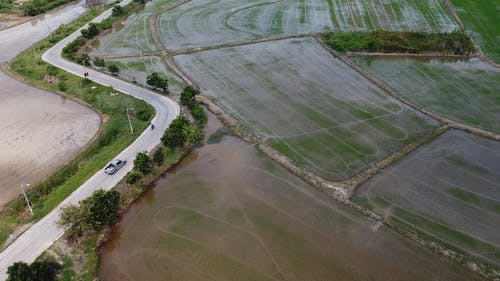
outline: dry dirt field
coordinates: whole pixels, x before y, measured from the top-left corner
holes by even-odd
[[[92,139],[99,129],[101,120],[98,114],[84,106],[55,94],[34,88],[12,79],[0,71],[0,188],[0,207],[16,197],[20,192],[20,183],[26,183],[35,184],[55,171],[63,164],[75,155]]]

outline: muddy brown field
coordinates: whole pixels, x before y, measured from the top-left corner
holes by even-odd
[[[59,167],[68,161],[75,155],[94,137],[98,130],[101,122],[99,115],[90,109],[64,97],[28,86],[13,79],[0,71],[0,127],[0,208],[20,194],[20,184],[35,184],[56,171]]]
[[[454,263],[419,246],[378,223],[368,219],[326,197],[257,151],[255,147],[233,137],[225,137],[218,143],[206,145],[189,156],[175,169],[162,178],[126,213],[101,252],[100,277],[107,281],[120,280],[398,280],[476,280],[476,276]]]

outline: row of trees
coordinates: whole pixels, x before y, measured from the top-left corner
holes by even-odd
[[[322,35],[324,42],[332,48],[339,51],[363,51],[367,52],[402,53],[436,53],[458,55],[469,55],[475,51],[474,45],[472,41],[466,33],[462,31],[456,31],[449,33],[430,33],[419,31],[386,31],[379,30],[371,32],[329,32]]]
[[[7,271],[8,277],[7,281],[51,281],[56,280],[57,274],[61,267],[58,263],[48,260],[43,260],[41,261],[36,261],[30,264],[22,262],[17,262],[10,266]]]

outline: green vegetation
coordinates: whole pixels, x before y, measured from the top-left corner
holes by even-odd
[[[134,169],[141,172],[143,174],[148,174],[152,172],[152,160],[151,158],[146,151],[142,152],[139,152],[136,156],[134,160]]]
[[[377,30],[372,32],[339,32],[341,33],[330,32],[322,34],[322,38],[325,43],[332,48],[338,51],[357,51],[372,52],[395,53],[434,53],[458,55],[469,55],[474,52],[474,44],[466,34],[461,31],[457,31],[449,33],[429,33],[418,31],[412,32],[406,31],[402,32],[398,32]]]
[[[168,94],[169,90],[168,89],[168,79],[166,78],[161,77],[158,72],[152,72],[151,74],[147,76],[146,83],[154,89],[160,89],[166,94]]]
[[[181,95],[180,100],[181,104],[191,109],[195,106],[196,102],[196,95],[199,95],[200,93],[199,91],[190,86],[186,86],[181,93]]]
[[[118,213],[120,205],[120,195],[118,191],[114,190],[107,191],[101,190],[97,190],[89,197],[81,201],[79,206],[73,205],[66,206],[61,209],[60,218],[58,222],[59,226],[65,229],[65,234],[71,239],[81,237],[83,234],[91,232],[97,232],[113,224],[118,218]]]
[[[455,8],[456,12],[468,30],[471,37],[479,44],[486,54],[490,58],[497,63],[500,63],[500,25],[498,24],[500,7],[498,1],[484,0],[451,0]]]
[[[57,273],[58,273],[61,267],[58,263],[50,260],[44,260],[40,261],[36,261],[30,264],[22,262],[17,262],[10,266],[7,271],[8,276],[7,281],[51,281],[56,280]]]
[[[199,91],[190,86],[187,86],[182,90],[180,100],[181,104],[187,107],[190,111],[198,126],[203,126],[208,120],[208,118],[204,110],[199,104],[196,100],[196,95],[198,95],[201,93]]]
[[[31,221],[36,221],[42,218],[89,178],[120,152],[134,141],[137,136],[149,125],[149,118],[145,120],[132,115],[132,125],[138,133],[134,135],[130,135],[128,122],[125,113],[127,107],[134,106],[136,112],[144,112],[143,116],[153,117],[154,109],[145,102],[123,94],[118,93],[112,89],[75,76],[62,70],[54,71],[46,63],[41,60],[40,56],[57,41],[65,37],[82,25],[103,11],[94,9],[87,14],[70,25],[61,26],[50,38],[37,43],[33,47],[38,55],[34,57],[31,48],[21,53],[10,65],[12,72],[23,77],[26,81],[39,87],[58,92],[62,87],[68,96],[85,102],[106,116],[106,121],[103,125],[99,136],[88,148],[68,163],[56,173],[33,188],[28,194],[29,200],[33,202],[35,217],[26,217],[24,213],[26,209],[24,199],[20,197],[7,206],[0,216],[0,242],[3,242],[16,226]],[[59,84],[52,84],[44,81],[44,77],[48,74],[48,69],[59,80]]]
[[[29,16],[33,16],[38,15],[55,8],[62,5],[74,1],[72,0],[26,0],[28,1],[24,1],[21,7],[24,14],[24,15]]]
[[[10,13],[14,5],[13,0],[0,0],[0,13]]]
[[[184,146],[188,143],[193,143],[200,139],[200,134],[199,129],[191,124],[187,118],[183,116],[180,116],[173,120],[168,129],[166,130],[161,139],[162,143],[168,148],[173,149]]]
[[[116,76],[120,70],[119,67],[114,64],[108,64],[107,67],[109,72],[110,72],[114,75]]]

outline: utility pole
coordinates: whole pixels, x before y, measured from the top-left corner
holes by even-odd
[[[31,215],[32,216],[34,215],[33,211],[31,207],[31,203],[27,197],[26,193],[23,187],[23,184],[21,184],[20,187],[21,189],[25,199]],[[29,187],[30,184],[27,184],[25,185]]]
[[[132,108],[127,108],[126,110],[129,123],[132,136],[134,134],[133,129],[131,122],[130,116],[129,114],[129,110],[135,110]]]

